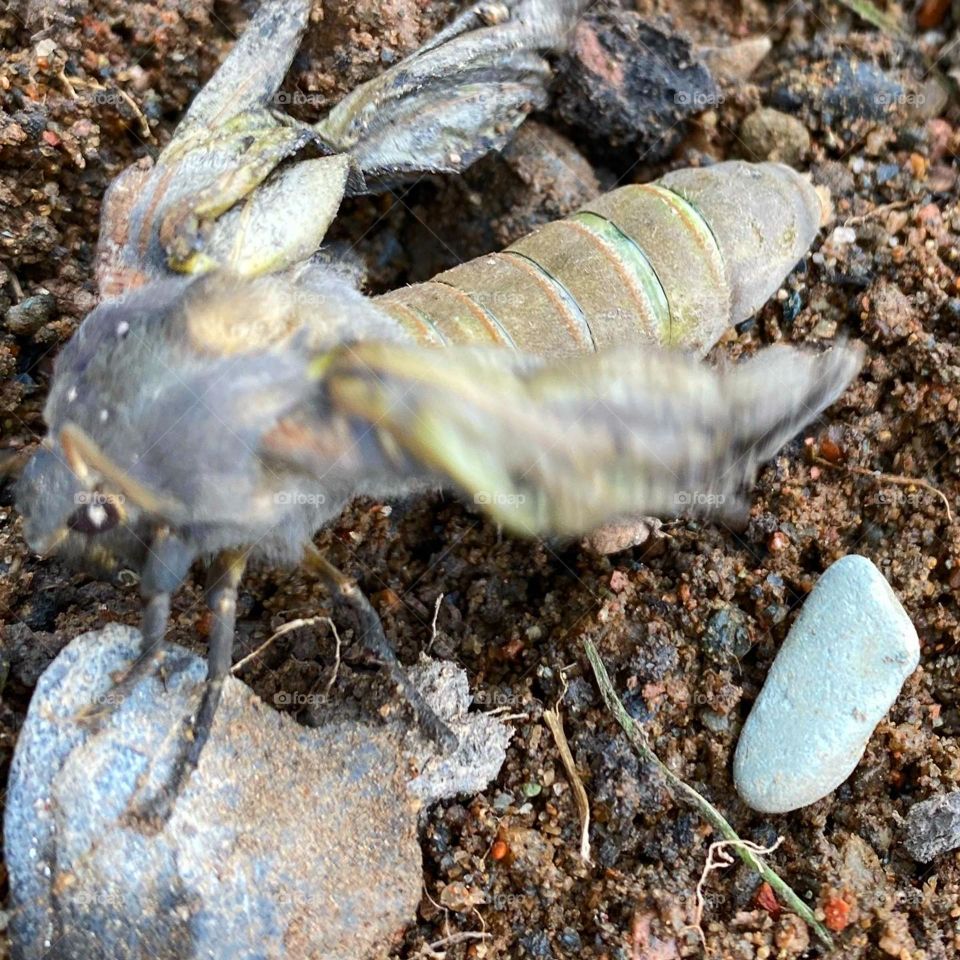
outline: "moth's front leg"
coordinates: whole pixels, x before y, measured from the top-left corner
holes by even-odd
[[[208,570],[205,593],[212,620],[208,650],[208,670],[197,711],[187,719],[177,745],[177,751],[169,778],[160,793],[146,797],[134,796],[125,816],[141,825],[147,824],[158,830],[168,820],[174,805],[199,762],[203,749],[209,738],[221,698],[224,681],[230,672],[234,639],[238,587],[245,567],[247,555],[245,550],[222,551],[215,559]]]
[[[161,668],[168,652],[165,637],[170,615],[171,593],[179,586],[189,569],[194,557],[193,549],[167,531],[160,531],[155,538],[141,576],[141,595],[144,603],[142,616],[140,652],[125,674],[116,679],[110,691],[101,697],[98,703],[92,704],[76,717],[77,722],[95,731],[121,706],[143,679]]]

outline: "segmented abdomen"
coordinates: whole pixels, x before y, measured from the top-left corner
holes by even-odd
[[[374,301],[419,341],[432,344],[495,343],[543,356],[598,349],[625,342],[650,342],[705,353],[729,326],[751,315],[776,290],[813,241],[820,224],[820,202],[811,185],[792,170],[778,164],[755,164],[733,161],[707,168],[679,170],[651,184],[627,186],[603,195],[565,219],[549,223],[499,253],[477,258],[422,282],[379,297]]]

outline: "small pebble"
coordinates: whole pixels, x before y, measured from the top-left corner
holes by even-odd
[[[898,75],[886,72],[876,64],[844,52],[838,53],[827,62],[816,64],[817,82],[811,83],[811,64],[788,71],[774,86],[769,95],[771,104],[786,110],[797,110],[803,107],[819,113],[825,123],[837,125],[839,134],[847,132],[850,125],[843,122],[864,119],[882,121],[888,120],[903,104],[905,92]]]
[[[849,921],[850,906],[843,898],[835,897],[827,901],[823,908],[825,917],[825,924],[831,931],[839,933],[845,929]]]
[[[737,660],[747,654],[753,645],[753,640],[750,633],[749,618],[737,606],[727,606],[711,615],[700,642],[706,653],[715,661],[725,663]]]
[[[734,781],[739,795],[753,809],[767,813],[783,813],[812,803],[830,793],[847,778],[859,762],[871,734],[895,700],[903,684],[919,663],[919,643],[915,628],[894,593],[876,566],[863,556],[850,555],[834,563],[819,579],[776,657],[761,692],[743,728],[734,759]]]
[[[728,79],[744,81],[751,76],[772,48],[772,42],[769,36],[763,35],[721,46],[701,48],[699,53],[710,70]]]
[[[924,30],[934,28],[942,22],[950,8],[950,3],[945,0],[923,0],[918,7],[916,18],[918,27]]]
[[[793,323],[803,307],[803,299],[798,291],[793,291],[788,297],[782,309],[783,321],[786,323]]]
[[[849,227],[839,226],[834,229],[828,241],[835,246],[843,246],[852,244],[856,242],[857,236],[856,231]]]
[[[772,533],[768,539],[767,545],[768,549],[771,553],[779,553],[786,549],[789,545],[790,541],[786,534],[778,530]]]
[[[960,789],[913,805],[907,813],[904,845],[913,860],[925,863],[942,854],[960,847]]]
[[[567,950],[574,951],[578,956],[582,946],[581,938],[577,931],[569,927],[565,927],[561,932],[558,937],[559,944]]]
[[[705,709],[701,714],[701,719],[704,725],[712,732],[716,734],[723,734],[729,732],[730,722],[729,716],[721,714],[709,709]]]
[[[803,123],[794,116],[769,108],[761,108],[748,115],[741,126],[740,136],[749,159],[760,161],[778,161],[793,166],[800,164],[810,150],[810,135]]]
[[[55,297],[49,293],[41,293],[26,298],[19,303],[12,306],[7,310],[4,318],[6,329],[12,334],[20,336],[29,336],[36,332],[53,317],[56,307]]]
[[[56,51],[56,42],[50,38],[46,38],[37,43],[35,50],[36,56],[39,58],[48,58]]]
[[[831,339],[835,337],[837,332],[837,323],[833,320],[829,320],[825,318],[821,318],[817,323],[811,332],[813,336],[822,339]]]
[[[555,109],[564,122],[608,146],[621,147],[638,144],[648,161],[668,156],[683,134],[683,120],[717,105],[722,95],[708,68],[700,61],[689,40],[663,22],[658,25],[631,10],[595,9],[586,13],[573,29],[567,53],[560,59],[556,86]]]
[[[824,437],[819,444],[819,451],[822,457],[831,463],[836,464],[840,462],[843,458],[843,452],[837,443],[828,437]]]
[[[898,164],[892,163],[885,163],[878,166],[876,172],[876,177],[878,185],[893,179],[899,174],[900,168]]]
[[[609,555],[642,545],[651,539],[660,539],[666,536],[662,531],[662,521],[655,517],[625,517],[605,524],[593,531],[583,539],[581,545],[586,549],[601,555]]]

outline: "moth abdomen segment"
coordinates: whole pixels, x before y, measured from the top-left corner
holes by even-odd
[[[652,184],[625,186],[596,198],[571,216],[545,225],[498,253],[474,259],[421,283],[381,296],[375,301],[420,343],[435,345],[492,343],[543,356],[573,354],[628,343],[649,343],[705,354],[727,328],[751,315],[776,289],[813,242],[820,225],[820,200],[811,184],[791,169],[778,164],[731,161],[708,168],[679,170]]]

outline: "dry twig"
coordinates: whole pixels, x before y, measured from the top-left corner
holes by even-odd
[[[834,463],[822,457],[815,457],[815,461],[817,465],[843,469],[853,474],[870,478],[880,482],[884,482],[907,487],[916,487],[927,490],[940,498],[944,505],[948,523],[953,524],[953,516],[948,499],[944,493],[926,480],[893,474],[884,473],[855,465],[838,463]]]
[[[341,639],[334,623],[331,618],[325,618],[327,621],[333,633],[335,640],[335,656],[333,669],[324,689],[324,696],[329,697],[330,693],[337,678],[341,661]]]
[[[781,836],[774,844],[768,847],[763,847],[750,841],[742,840],[735,841],[729,840],[716,841],[710,844],[705,865],[695,891],[696,907],[694,922],[691,926],[698,934],[702,943],[706,948],[706,940],[702,927],[702,921],[705,903],[704,894],[705,885],[711,873],[727,868],[734,863],[734,859],[728,851],[728,847],[745,849],[759,858],[775,851],[784,840]]]
[[[847,227],[855,226],[884,215],[889,212],[900,210],[911,205],[915,201],[909,200],[900,200],[876,206],[872,208],[862,215],[852,216],[843,221],[842,226]]]
[[[431,626],[431,636],[426,648],[426,653],[430,652],[437,637],[437,624],[440,606],[444,596],[442,591],[436,598],[434,611]]]
[[[248,655],[237,662],[231,669],[232,675],[237,675],[243,667],[258,657],[278,639],[282,636],[296,629],[313,625],[319,622],[327,622],[333,630],[337,644],[337,667],[339,665],[340,641],[335,626],[329,617],[318,616],[314,617],[294,620],[282,625],[279,629],[258,647]]]
[[[115,89],[117,95],[128,105],[136,117],[139,127],[141,136],[146,139],[153,139],[153,133],[145,116],[136,101],[124,90],[118,86]],[[87,80],[76,76],[68,78],[62,70],[57,78],[64,84],[70,98],[77,99],[75,85],[101,92],[108,92],[107,88],[95,81]]]
[[[477,940],[492,939],[492,934],[484,932],[466,931],[452,934],[430,944],[424,945],[422,949],[422,954],[430,958],[438,960],[446,956],[446,952],[441,952],[439,948],[450,946],[463,942],[471,940]]]
[[[627,712],[616,693],[595,645],[590,639],[585,639],[585,650],[594,672],[605,703],[629,738],[633,747],[644,760],[653,763],[660,771],[674,791],[698,810],[701,814],[731,845],[741,860],[768,882],[786,905],[811,926],[819,939],[830,949],[833,945],[832,939],[824,926],[820,924],[807,904],[761,859],[745,843],[719,811],[707,800],[670,770],[656,755],[646,742],[642,732]]]
[[[581,835],[580,854],[583,862],[591,864],[589,835],[590,815],[589,801],[582,781],[580,777],[565,734],[559,708],[567,689],[566,681],[564,676],[563,690],[554,708],[544,710],[544,718],[553,736],[574,795],[581,825]]]

